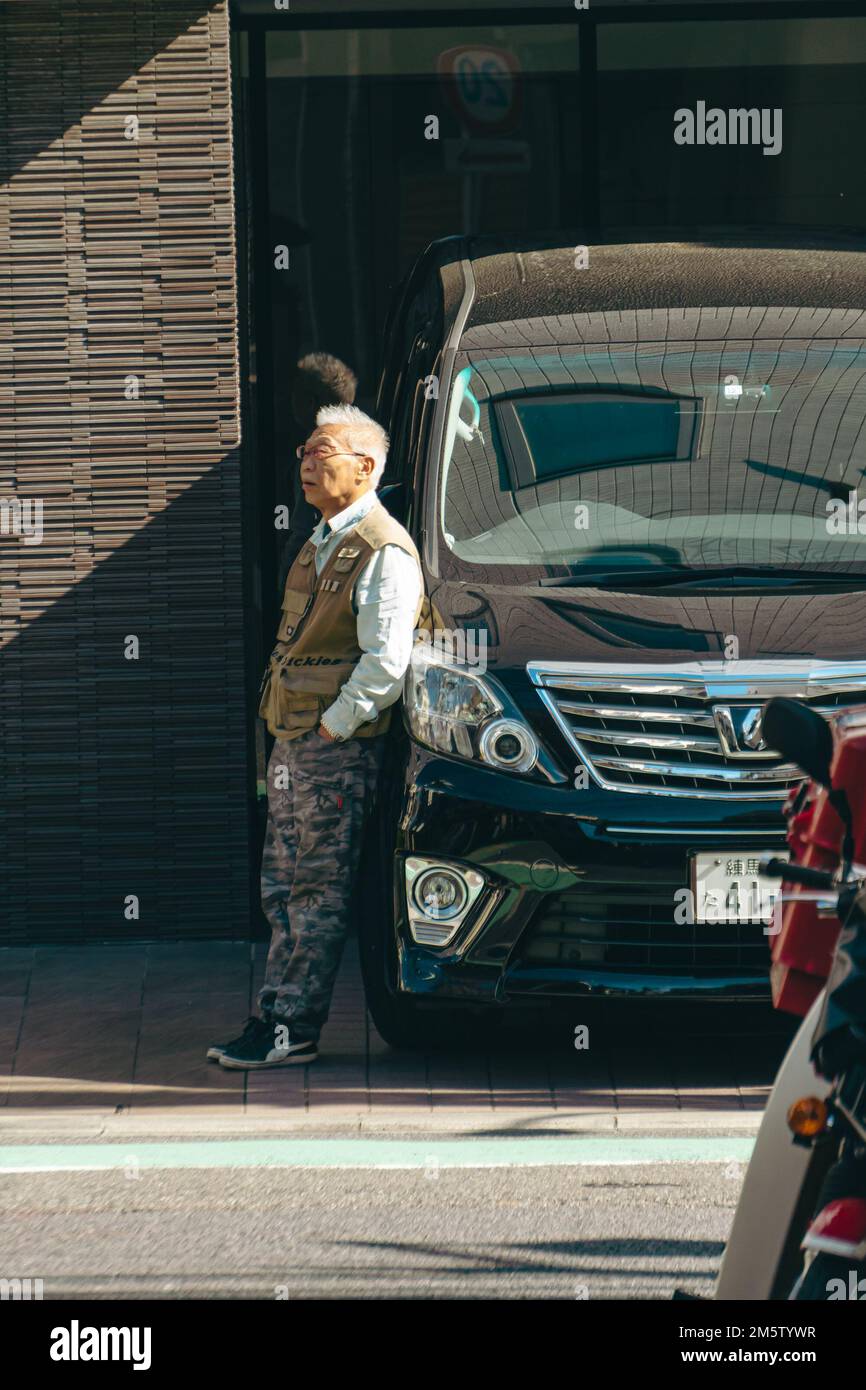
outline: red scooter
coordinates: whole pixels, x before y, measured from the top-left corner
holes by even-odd
[[[771,980],[775,1006],[805,1017],[778,1073],[749,1166],[716,1287],[717,1299],[767,1299],[828,1300],[866,1298],[866,711],[839,716],[832,727],[804,703],[776,698],[763,708],[762,731],[765,743],[802,768],[809,778],[785,805],[791,861],[767,860],[763,871],[784,881],[773,925]]]

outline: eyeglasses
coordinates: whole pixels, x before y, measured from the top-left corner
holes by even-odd
[[[311,458],[320,461],[337,456],[351,455],[361,457],[370,457],[363,452],[337,449],[327,445],[318,445],[308,450],[305,445],[301,445],[296,448],[295,453],[298,460],[302,462],[306,458]]]

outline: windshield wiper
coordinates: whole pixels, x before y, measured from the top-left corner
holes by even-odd
[[[546,578],[539,581],[539,586],[549,588],[585,587],[590,588],[613,587],[669,587],[679,585],[699,585],[742,579],[758,579],[781,586],[818,583],[846,587],[866,586],[866,575],[820,570],[800,570],[780,569],[768,566],[734,566],[699,569],[691,568],[674,569],[665,567],[642,570],[593,571],[556,578]]]

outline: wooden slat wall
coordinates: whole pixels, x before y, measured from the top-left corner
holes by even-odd
[[[242,936],[249,927],[248,722],[245,708],[234,227],[227,5],[167,0],[24,0],[0,7],[0,499],[42,500],[44,539],[30,546],[21,535],[0,534],[0,726],[4,778],[0,800],[0,941]],[[128,637],[138,638],[138,660],[125,657]]]

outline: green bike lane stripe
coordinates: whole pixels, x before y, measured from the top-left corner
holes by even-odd
[[[0,1174],[114,1171],[136,1166],[143,1169],[312,1168],[373,1169],[482,1168],[506,1166],[566,1166],[744,1162],[750,1157],[755,1140],[750,1136],[644,1137],[578,1136],[571,1138],[540,1136],[532,1139],[492,1138],[445,1141],[432,1138],[405,1140],[344,1138],[211,1141],[21,1144],[0,1146]]]

